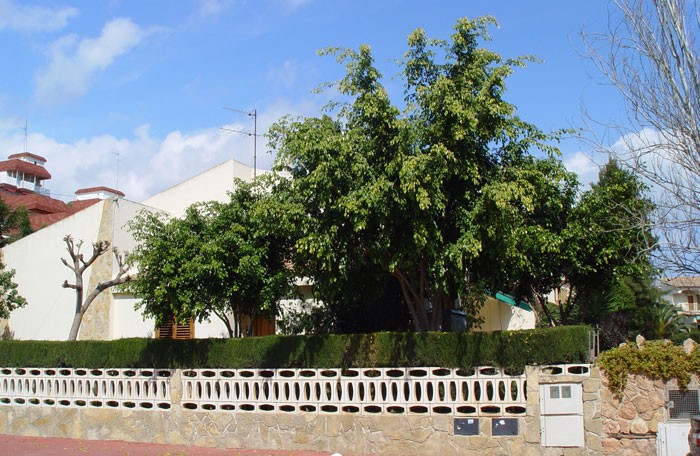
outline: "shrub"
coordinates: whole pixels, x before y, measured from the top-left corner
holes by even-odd
[[[598,363],[608,377],[610,390],[620,395],[626,384],[629,374],[644,375],[653,379],[661,379],[665,381],[676,378],[680,387],[685,388],[690,380],[690,374],[700,372],[700,350],[693,350],[690,355],[686,354],[682,347],[675,345],[669,341],[648,341],[639,346],[635,343],[629,343],[602,353],[598,359]]]

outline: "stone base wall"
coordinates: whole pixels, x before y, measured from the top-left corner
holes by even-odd
[[[562,455],[601,454],[578,448],[543,448],[537,442],[527,442],[522,433],[512,437],[491,437],[490,419],[480,419],[480,436],[454,436],[453,416],[416,417],[412,416],[357,416],[341,414],[311,415],[249,412],[224,414],[180,410],[160,411],[82,409],[56,409],[36,407],[4,407],[0,419],[0,433],[12,435],[76,438],[85,439],[180,444],[209,447],[299,450],[310,450],[373,455],[425,455],[429,454],[474,456],[531,455],[557,456]],[[527,425],[525,418],[519,418],[519,428],[523,431]]]

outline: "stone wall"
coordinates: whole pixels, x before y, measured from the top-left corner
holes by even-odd
[[[660,380],[652,380],[642,375],[630,375],[624,389],[620,395],[614,394],[608,387],[607,377],[603,376],[602,381],[602,407],[603,447],[606,455],[625,455],[631,452],[641,455],[656,456],[656,435],[658,431],[658,424],[664,421],[665,400],[664,393],[664,382]]]
[[[601,454],[600,377],[598,368],[592,368],[589,375],[550,374],[539,368],[527,368],[527,415],[517,418],[518,433],[512,436],[492,436],[492,420],[499,418],[479,417],[479,435],[455,435],[455,415],[367,415],[342,413],[226,412],[205,412],[188,410],[180,406],[182,394],[181,371],[177,371],[170,382],[172,408],[168,410],[146,410],[42,407],[38,406],[2,406],[0,416],[0,434],[136,441],[140,442],[171,443],[216,447],[300,450],[304,449],[333,452],[380,455],[424,455],[428,454],[476,456],[517,455],[569,456]],[[539,384],[564,382],[581,383],[583,387],[585,448],[541,447]]]
[[[92,264],[88,281],[84,279],[87,283],[83,293],[86,298],[102,282],[108,281],[113,278],[113,271],[114,255],[112,251],[114,223],[114,210],[116,203],[112,198],[103,201],[103,210],[96,242],[103,240],[110,242],[110,248]],[[96,297],[83,317],[78,337],[81,340],[111,340],[110,329],[111,306],[113,301],[111,289],[106,289]],[[92,246],[85,246],[89,252]]]

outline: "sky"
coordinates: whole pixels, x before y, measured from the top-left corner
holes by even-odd
[[[582,56],[581,30],[604,31],[608,18],[608,1],[565,2],[560,0],[505,1],[470,0],[429,2],[413,0],[119,0],[0,0],[0,58],[4,62],[0,76],[0,159],[24,150],[45,157],[52,179],[45,184],[54,197],[70,201],[78,189],[103,185],[123,191],[130,200],[139,201],[231,158],[253,166],[253,137],[229,130],[252,131],[254,118],[244,113],[257,112],[257,131],[262,136],[269,126],[284,115],[316,117],[333,93],[314,93],[320,84],[341,79],[345,69],[331,57],[319,57],[317,50],[331,46],[356,49],[364,43],[370,46],[386,87],[396,104],[402,98],[402,82],[397,76],[409,32],[422,27],[430,37],[448,39],[458,18],[493,15],[500,25],[489,30],[493,41],[486,46],[507,58],[533,54],[541,61],[519,70],[508,80],[505,99],[516,106],[520,117],[546,131],[584,126],[584,111],[602,124],[618,117],[622,111],[619,97],[602,79],[591,62]],[[598,172],[586,143],[571,139],[560,144],[563,162],[585,183],[594,180]],[[257,139],[257,167],[269,170],[273,159],[263,136]]]

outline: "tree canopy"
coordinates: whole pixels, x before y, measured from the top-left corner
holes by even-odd
[[[32,229],[30,225],[28,211],[23,205],[13,209],[0,198],[0,248],[20,238],[32,233]]]
[[[481,290],[518,285],[518,273],[535,269],[533,253],[555,253],[559,245],[547,236],[547,231],[562,229],[560,220],[571,203],[577,186],[575,176],[565,170],[551,144],[561,132],[547,134],[517,117],[515,107],[504,100],[506,79],[516,67],[523,66],[530,58],[505,59],[480,45],[489,39],[487,27],[496,23],[489,17],[473,20],[459,19],[450,41],[429,39],[421,29],[410,35],[401,67],[406,90],[402,109],[391,103],[367,45],[357,50],[326,50],[346,66],[346,75],[335,86],[347,101],[330,107],[327,116],[281,121],[270,129],[271,146],[278,152],[276,167],[291,174],[287,198],[301,207],[300,230],[295,265],[314,279],[316,288],[324,301],[348,281],[375,275],[391,276],[397,283],[416,330],[441,329],[444,313],[456,308],[466,309],[474,322]],[[524,242],[535,243],[523,254]]]
[[[0,319],[8,319],[12,311],[18,308],[24,307],[27,303],[26,299],[20,295],[17,290],[18,286],[13,280],[15,274],[15,270],[5,270],[5,265],[0,261]]]

